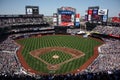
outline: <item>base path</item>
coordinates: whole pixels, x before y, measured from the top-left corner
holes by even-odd
[[[78,50],[70,48],[64,47],[45,47],[47,48],[43,48],[35,50],[30,52],[30,56],[31,55],[44,63],[47,64],[49,70],[55,70],[59,69],[60,66],[73,60],[81,57],[85,55],[84,53]],[[50,64],[39,57],[40,55],[48,52],[52,52],[50,51],[58,51],[65,52],[67,54],[73,55],[71,56],[73,57],[65,61],[58,64],[57,64],[54,65]],[[55,55],[58,57],[60,56]]]
[[[22,54],[22,49],[25,47],[19,44],[16,44],[20,46],[21,46],[19,50],[17,51],[17,55],[20,62],[22,66],[23,67],[25,67],[23,68],[27,70],[27,71],[32,73],[44,75],[45,74],[46,76],[46,74],[35,70],[30,67],[25,60]],[[94,54],[91,58],[86,61],[88,62],[86,62],[79,68],[73,71],[69,72],[70,73],[78,73],[83,70],[84,70],[96,59],[99,54],[98,53],[98,46],[94,48]],[[76,54],[72,54],[72,56],[76,57],[78,54],[79,53],[74,53]],[[33,56],[37,56],[40,54],[38,53]],[[51,68],[56,67],[56,65],[54,66],[50,66]],[[100,41],[100,40],[95,38],[96,40]],[[69,52],[70,54],[72,53],[70,52]],[[42,51],[41,53],[43,53]],[[67,74],[66,72],[65,74]],[[102,42],[103,41],[101,41],[101,42]],[[32,53],[32,55],[33,55],[33,54]],[[57,67],[58,67],[58,66],[57,65]]]

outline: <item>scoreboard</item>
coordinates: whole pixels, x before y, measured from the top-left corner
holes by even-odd
[[[39,7],[37,6],[27,6],[25,7],[26,11],[26,15],[39,15]]]
[[[58,8],[57,10],[58,16],[59,14],[58,21],[58,25],[63,26],[74,26],[75,15],[76,11],[75,8],[69,7],[60,7],[62,8]]]
[[[88,22],[96,23],[100,22],[104,23],[105,22],[106,23],[108,19],[108,9],[99,9],[99,6],[94,6],[92,7],[88,7],[87,14],[85,14],[85,17]]]
[[[65,14],[61,15],[61,21],[64,22],[71,22],[71,14]]]
[[[62,7],[57,9],[57,14],[56,12],[57,16],[56,18],[54,13],[53,16],[53,20],[54,26],[73,26],[71,27],[75,26],[78,26],[79,28],[80,23],[80,19],[79,21],[80,16],[78,13],[77,15],[79,15],[79,16],[76,16],[76,11],[76,9],[71,7]],[[55,21],[56,20],[58,21]],[[57,24],[56,25],[56,23],[57,23]]]

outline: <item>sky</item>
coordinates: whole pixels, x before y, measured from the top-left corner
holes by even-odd
[[[108,9],[109,11],[108,15],[109,17],[118,16],[118,15],[120,12],[120,0],[0,0],[0,15],[9,14],[25,14],[25,6],[29,5],[34,6],[39,6],[39,12],[40,14],[44,14],[44,16],[52,16],[54,12],[55,13],[57,12],[57,8],[59,8],[63,6],[66,7],[71,7],[76,8],[76,12],[79,13],[80,13],[81,16],[84,16],[85,14],[85,10],[89,9],[88,8],[88,7],[95,6],[99,6],[100,9]]]

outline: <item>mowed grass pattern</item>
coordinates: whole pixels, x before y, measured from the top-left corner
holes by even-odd
[[[22,54],[24,57],[26,61],[30,67],[41,72],[47,73],[52,72],[47,69],[47,65],[42,62],[39,60],[33,57],[29,54],[30,51],[42,48],[49,47],[64,47],[76,49],[81,51],[85,53],[85,56],[77,59],[75,59],[69,62],[62,65],[59,70],[54,71],[54,73],[59,74],[65,73],[73,70],[78,68],[86,62],[93,54],[93,50],[95,46],[102,44],[101,42],[97,41],[92,38],[82,38],[78,36],[64,35],[46,35],[48,36],[44,36],[37,38],[29,38],[18,40],[16,41],[20,44],[24,46],[24,49],[22,50]]]
[[[46,53],[39,56],[39,57],[50,64],[58,64],[65,61],[70,59],[71,57],[72,59],[72,55],[64,53],[65,52],[59,51],[53,51]],[[53,58],[54,55],[60,56],[57,58]]]

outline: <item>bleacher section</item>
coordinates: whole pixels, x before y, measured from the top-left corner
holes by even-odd
[[[120,27],[116,27],[106,26],[98,26],[92,30],[101,34],[112,35],[116,36],[120,36]]]
[[[49,32],[54,33],[54,27],[50,27],[49,22],[48,24],[45,20],[44,22],[43,16],[44,17],[43,15],[30,15],[32,16],[28,15],[0,15],[0,28],[3,29],[7,28],[9,31],[7,32],[8,31],[4,31],[9,34],[25,33],[28,33],[33,32],[31,33],[35,32],[48,33],[46,32],[51,33]]]

